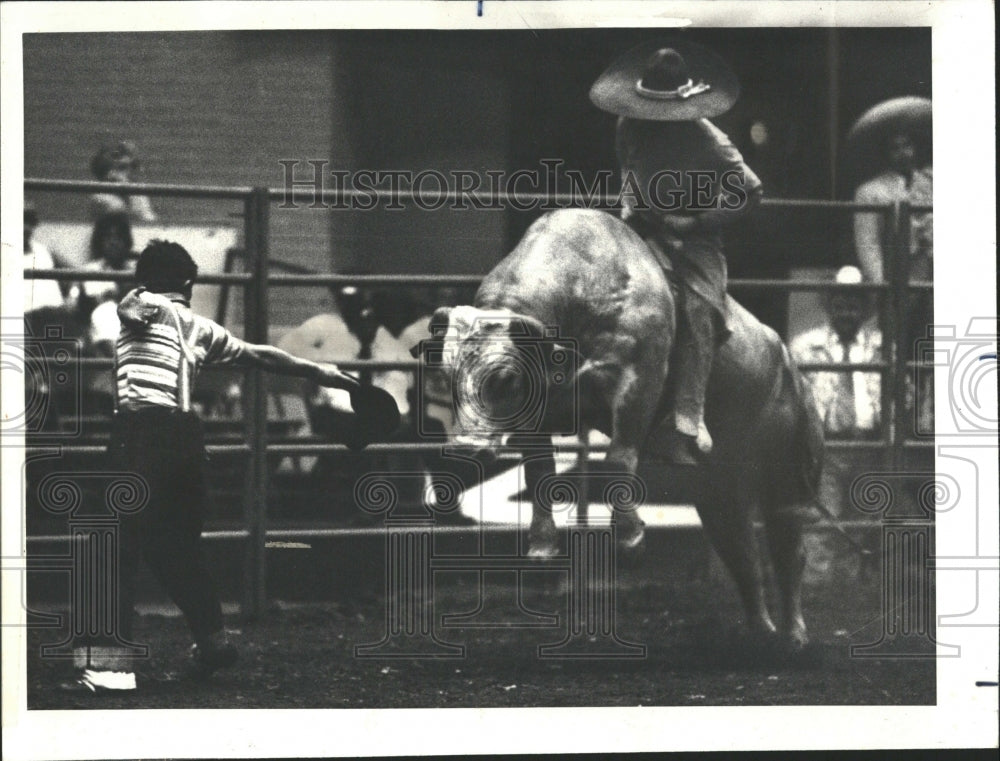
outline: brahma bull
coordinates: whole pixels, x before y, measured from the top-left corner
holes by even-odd
[[[459,441],[478,448],[498,445],[503,434],[512,434],[509,443],[524,452],[527,487],[533,502],[529,552],[542,556],[555,553],[557,535],[550,504],[539,485],[555,471],[550,434],[598,429],[611,438],[603,469],[634,474],[641,456],[656,457],[658,435],[666,429],[661,402],[669,379],[669,363],[675,328],[674,293],[655,254],[629,226],[610,214],[589,210],[559,210],[538,218],[515,249],[482,281],[473,306],[441,307],[430,321],[433,338],[421,344],[425,359],[450,368]],[[751,629],[768,635],[776,631],[765,602],[762,560],[752,522],[758,513],[763,520],[784,610],[781,632],[796,647],[808,641],[799,598],[804,559],[801,535],[803,508],[814,501],[820,468],[823,433],[807,390],[778,335],[730,299],[730,336],[717,353],[708,393],[707,422],[716,443],[702,471],[696,505],[707,535],[737,583]],[[627,553],[642,546],[644,525],[634,510],[618,510],[614,516],[619,544]]]

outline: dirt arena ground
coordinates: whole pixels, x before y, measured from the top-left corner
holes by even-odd
[[[813,641],[805,652],[793,658],[752,648],[737,626],[741,613],[731,584],[720,572],[661,574],[647,561],[642,567],[620,573],[616,625],[619,639],[646,645],[645,657],[633,660],[574,660],[538,658],[536,646],[563,639],[565,628],[440,629],[439,639],[466,646],[464,657],[452,659],[356,658],[354,646],[379,641],[385,633],[385,607],[378,590],[366,590],[339,601],[272,602],[265,616],[253,623],[228,614],[227,627],[243,653],[239,666],[198,684],[181,677],[189,640],[184,622],[167,608],[139,617],[136,636],[151,646],[152,657],[139,668],[137,692],[111,695],[72,694],[58,687],[67,675],[66,664],[39,658],[40,644],[62,638],[57,630],[34,630],[29,633],[28,706],[33,709],[184,708],[339,708],[699,705],[933,704],[935,700],[935,663],[932,658],[904,659],[851,658],[848,646],[876,641],[882,629],[880,582],[877,575],[813,584],[805,590],[805,610]],[[436,587],[435,611],[463,612],[475,609],[481,596],[474,577],[448,573],[457,578]],[[527,587],[524,600],[535,610],[559,613],[567,598],[546,571]],[[497,582],[491,595],[510,591]]]

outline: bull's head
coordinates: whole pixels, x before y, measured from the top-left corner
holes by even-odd
[[[426,367],[443,370],[450,379],[457,443],[478,450],[496,447],[505,433],[546,435],[577,432],[576,377],[579,356],[574,342],[559,336],[557,329],[546,326],[536,319],[506,310],[485,310],[467,306],[438,308],[430,323],[431,338],[411,350],[415,357],[422,354]]]

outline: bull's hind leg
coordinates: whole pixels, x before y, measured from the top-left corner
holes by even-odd
[[[766,523],[770,553],[783,608],[783,615],[781,631],[793,649],[800,649],[806,645],[808,640],[801,604],[801,585],[806,560],[802,538],[802,522],[799,516],[792,511],[767,516]]]
[[[764,577],[759,546],[753,525],[751,504],[737,489],[734,478],[707,472],[706,477],[711,482],[707,485],[705,498],[699,500],[697,507],[704,528],[713,546],[735,582],[745,610],[748,628],[755,634],[772,635],[777,631],[767,608],[765,596]]]

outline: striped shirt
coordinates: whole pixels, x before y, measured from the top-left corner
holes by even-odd
[[[204,364],[226,364],[238,362],[245,353],[246,344],[217,323],[193,313],[184,299],[177,294],[163,295],[140,290],[131,291],[119,305],[118,312],[123,324],[116,343],[115,370],[118,409],[133,409],[153,406],[185,410],[190,409],[190,393],[200,367]]]

